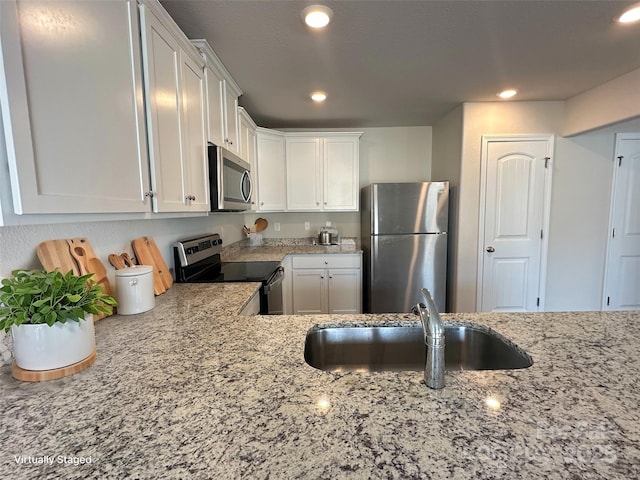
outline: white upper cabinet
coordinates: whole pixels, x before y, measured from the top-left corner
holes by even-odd
[[[354,135],[333,135],[322,139],[323,155],[323,190],[324,194],[322,208],[326,211],[357,211],[359,207],[359,134]]]
[[[207,163],[204,102],[205,92],[203,62],[198,53],[164,10],[155,7],[150,3],[140,4],[145,79],[150,161],[154,212],[208,211]]]
[[[183,82],[182,95],[182,118],[184,119],[183,140],[185,147],[184,152],[185,174],[185,188],[188,198],[189,211],[210,211],[208,164],[206,136],[205,99],[203,68],[202,64],[193,60],[192,56],[184,56],[181,68]]]
[[[239,128],[238,125],[238,99],[241,93],[240,89],[235,87],[235,82],[229,79],[225,79],[224,83],[225,103],[225,115],[226,135],[224,139],[226,148],[237,154],[240,154],[240,143],[238,139]]]
[[[208,140],[218,146],[222,146],[240,155],[240,146],[238,116],[238,97],[243,93],[206,40],[192,40],[193,45],[197,47],[205,62],[206,98],[207,134]]]
[[[359,138],[362,133],[354,132],[320,134],[319,132],[286,133],[287,193],[287,210],[292,211],[357,211],[359,207]]]
[[[257,126],[250,116],[243,107],[238,107],[239,142],[240,150],[240,157],[247,161],[251,167],[251,180],[253,187],[251,209],[256,211],[257,207],[255,200],[257,197],[257,157],[257,133],[256,135]]]
[[[286,175],[285,152],[285,138],[283,133],[258,127],[257,132],[257,167],[258,189],[258,211],[284,211],[286,208]]]
[[[4,1],[0,2],[0,40],[1,56],[0,97],[14,208],[16,214],[145,212],[150,210],[145,198],[149,183],[137,7],[135,1],[86,2],[48,1]]]
[[[286,170],[287,184],[287,210],[292,211],[321,211],[323,198],[322,191],[322,162],[321,139],[312,137],[286,137],[286,152],[287,166]]]

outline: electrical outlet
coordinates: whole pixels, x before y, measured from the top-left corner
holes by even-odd
[[[305,222],[304,225],[305,230],[308,231],[310,230],[310,222]]]
[[[279,231],[281,230],[281,226],[279,222],[275,222],[277,223],[274,223],[274,231]]]
[[[325,223],[326,228],[327,227],[331,227],[332,224],[331,221],[327,220]]]

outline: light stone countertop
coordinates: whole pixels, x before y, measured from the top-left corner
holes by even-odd
[[[525,370],[446,373],[446,388],[436,392],[423,385],[422,372],[330,373],[312,369],[303,359],[305,333],[315,324],[331,322],[414,321],[415,316],[398,314],[342,316],[267,316],[243,317],[218,311],[218,302],[230,284],[177,284],[159,298],[153,311],[133,316],[112,316],[96,323],[98,358],[92,367],[71,377],[39,384],[14,381],[7,366],[2,370],[0,478],[25,479],[141,478],[250,479],[488,478],[627,479],[640,477],[640,390],[637,383],[640,372],[640,312],[600,312],[517,314],[447,314],[443,319],[475,322],[492,327],[531,354],[535,365]],[[224,307],[237,312],[248,299],[239,294]],[[59,463],[61,457],[92,459],[88,464]],[[27,461],[52,458],[52,465],[15,462],[21,456]]]
[[[224,249],[221,255],[222,261],[227,262],[262,261],[282,261],[286,255],[327,254],[356,254],[363,253],[357,241],[349,240],[344,241],[337,245],[325,246],[312,244],[311,239],[305,238],[300,239],[266,239],[262,246],[250,246],[247,241],[238,242]]]

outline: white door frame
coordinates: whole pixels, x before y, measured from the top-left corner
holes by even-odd
[[[608,279],[610,263],[611,248],[612,240],[612,231],[614,227],[614,213],[616,189],[619,187],[618,180],[620,168],[616,168],[615,163],[618,159],[621,141],[626,140],[633,140],[640,139],[640,133],[635,132],[631,133],[615,133],[614,167],[612,177],[612,184],[610,201],[609,220],[609,224],[607,232],[607,240],[605,254],[605,264],[602,291],[601,311],[609,311],[613,309],[607,305],[607,297]]]
[[[476,311],[481,311],[484,261],[485,211],[486,196],[488,144],[494,142],[534,141],[548,141],[547,157],[549,158],[545,170],[543,216],[542,224],[543,232],[540,260],[540,269],[538,291],[539,304],[537,311],[544,311],[546,284],[547,262],[550,216],[551,191],[553,166],[554,134],[507,134],[503,135],[482,135],[482,141],[480,173],[479,226],[478,230],[477,253]]]

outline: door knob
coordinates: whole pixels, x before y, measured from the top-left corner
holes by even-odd
[[[488,246],[486,249],[487,252],[491,253],[495,252],[495,248],[491,246]]]

